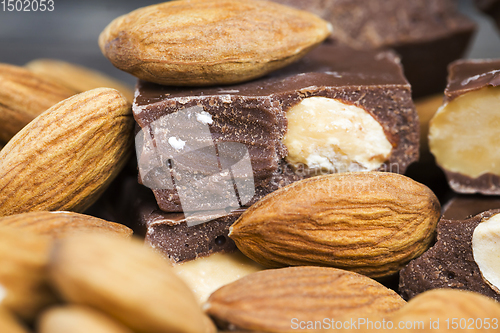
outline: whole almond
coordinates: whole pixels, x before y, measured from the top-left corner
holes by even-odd
[[[444,333],[447,332],[490,332],[498,330],[500,318],[500,304],[494,300],[480,294],[468,291],[453,289],[433,289],[418,295],[412,299],[403,307],[386,318],[386,320],[390,320],[396,325],[400,322],[407,323],[407,322],[418,323],[421,331],[425,327],[428,332]],[[415,326],[413,330],[408,329],[399,331],[406,332],[416,332]],[[486,322],[489,322],[489,328],[487,327]]]
[[[61,85],[44,76],[32,72],[22,67],[0,63],[0,141],[7,142],[20,130],[37,116],[55,104],[75,94],[74,90]]]
[[[377,282],[365,276],[348,271],[333,268],[305,266],[261,271],[253,273],[219,289],[212,294],[205,305],[206,312],[220,324],[227,327],[246,330],[262,330],[268,332],[288,332],[296,330],[293,318],[299,321],[322,321],[326,318],[334,318],[338,320],[350,317],[359,317],[376,314],[381,315],[386,315],[400,309],[406,302],[396,293]]]
[[[6,309],[0,306],[0,332],[11,333],[28,333],[28,330]]]
[[[293,62],[303,56],[313,47],[325,39],[329,34],[329,24],[313,14],[271,2],[259,0],[250,1],[240,0],[188,0],[186,1],[173,1],[141,8],[116,19],[108,25],[99,37],[99,45],[103,53],[116,67],[144,80],[166,85],[207,85],[236,83],[259,77]]]
[[[131,153],[133,141],[133,120],[130,103],[116,90],[107,88],[99,88],[73,96],[55,105],[40,115],[15,135],[0,152],[0,216],[4,216],[33,211],[52,210],[66,210],[80,212],[89,207],[100,195],[123,167]]]
[[[431,243],[440,214],[440,204],[433,192],[425,186],[407,177],[393,173],[371,172],[358,172],[327,175],[310,178],[297,182],[273,192],[249,208],[231,227],[229,235],[244,254],[261,264],[268,267],[311,265],[330,266],[350,270],[376,278],[388,276],[398,272],[407,262],[423,253]]]
[[[18,316],[26,320],[33,320],[39,311],[49,305],[56,302],[56,298],[49,286],[46,271],[47,266],[52,243],[49,237],[32,234],[31,232],[21,230],[7,227],[0,227],[0,289],[5,290],[5,297],[0,302],[4,306],[9,309]]]
[[[133,333],[130,329],[113,319],[98,311],[88,307],[76,305],[69,305],[65,306],[55,307],[44,312],[40,317],[38,321],[38,332],[41,333],[102,333]]]
[[[79,93],[97,88],[104,87],[113,88],[119,90],[131,103],[133,100],[134,94],[131,88],[117,80],[105,74],[95,70],[60,60],[52,59],[36,59],[26,64],[25,67],[37,74],[48,78]]]
[[[60,211],[52,212],[41,211],[39,212],[32,212],[0,217],[0,226],[7,226],[27,230],[33,233],[49,236],[55,238],[67,237],[73,235],[84,232],[89,233],[106,233],[126,238],[131,237],[133,233],[131,229],[121,224],[108,221],[88,215],[71,212]]]
[[[106,237],[95,233],[59,239],[53,254],[49,270],[53,284],[65,300],[89,306],[99,310],[118,320],[136,332],[183,332],[190,333],[211,332],[212,330],[189,288],[173,272],[168,261],[144,246],[142,240],[126,240],[116,237]]]

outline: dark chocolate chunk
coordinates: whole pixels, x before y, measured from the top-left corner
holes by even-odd
[[[392,147],[390,155],[380,170],[404,173],[408,165],[418,159],[418,118],[411,97],[410,87],[403,75],[398,57],[391,51],[356,51],[341,46],[321,45],[302,60],[265,78],[239,85],[190,89],[162,86],[142,81],[138,83],[133,110],[136,121],[150,138],[137,145],[140,158],[152,159],[145,147],[153,147],[164,152],[161,159],[140,170],[143,183],[150,172],[163,172],[166,182],[176,183],[176,187],[151,184],[160,208],[165,211],[186,211],[176,190],[178,181],[199,181],[195,188],[199,191],[198,210],[222,210],[226,207],[216,207],[216,198],[225,198],[228,203],[226,209],[238,205],[249,205],[271,192],[294,181],[318,174],[317,171],[293,169],[286,161],[287,149],[282,140],[287,130],[286,111],[306,98],[316,96],[339,100],[344,103],[362,108],[380,124]],[[206,158],[214,153],[198,150],[208,143],[205,129],[198,130],[196,136],[202,144],[190,146],[191,142],[177,141],[176,133],[191,133],[195,125],[186,124],[195,118],[208,126],[219,163]],[[159,126],[159,130],[150,130],[165,117],[175,116],[181,111],[187,115],[184,120],[166,121],[166,124],[176,123],[177,129],[169,129]],[[232,197],[230,185],[221,190],[213,185],[219,181],[230,184],[230,177],[235,183],[236,197]],[[245,163],[236,162],[247,152],[251,165],[251,174],[244,170]],[[255,186],[252,198],[248,200],[250,191],[246,191],[250,177]],[[188,146],[195,154],[181,155],[174,147],[184,150]],[[231,177],[220,167],[231,164]],[[229,145],[241,148],[241,152]],[[200,164],[205,166],[196,171]]]
[[[216,214],[212,219],[209,215],[205,218],[209,221],[189,227],[183,213],[166,213],[158,209],[151,211],[151,206],[145,206],[140,209],[140,222],[146,230],[145,239],[145,244],[150,246],[166,258],[173,262],[181,262],[191,260],[217,252],[233,252],[236,248],[234,241],[228,237],[229,227],[235,222],[245,209],[241,208],[233,211],[226,215],[221,217]]]
[[[500,85],[500,59],[489,59],[487,60],[458,60],[449,65],[449,71],[448,84],[445,90],[445,101],[448,102],[462,95],[488,86],[495,87]]]
[[[500,197],[493,196],[473,195],[457,195],[444,205],[442,218],[450,220],[464,220],[483,212],[494,209],[500,209]]]
[[[460,13],[454,0],[414,0],[410,1],[390,0],[352,0],[348,1],[340,0],[314,0],[310,1],[296,0],[273,0],[280,3],[311,11],[329,22],[334,26],[330,39],[357,49],[392,48],[401,56],[406,77],[412,86],[413,96],[417,97],[442,92],[446,85],[446,68],[449,63],[460,58],[464,54],[475,31],[475,23]]]
[[[500,28],[500,0],[474,0],[475,3],[477,7],[478,8],[482,11],[490,16],[495,22],[499,30]]]
[[[498,149],[496,139],[500,134],[497,112],[495,108],[500,92],[498,87],[500,83],[500,59],[496,60],[459,60],[452,63],[449,67],[448,85],[445,91],[445,104],[434,117],[430,127],[429,144],[438,164],[443,168],[451,188],[457,193],[480,193],[490,195],[500,195],[500,173],[495,166],[498,161],[496,153]]]
[[[473,257],[472,246],[472,238],[474,230],[482,220],[498,214],[500,210],[491,210],[477,215],[467,220],[451,220],[441,219],[437,227],[437,240],[434,246],[421,256],[411,261],[400,273],[400,279],[399,290],[402,297],[408,300],[421,293],[431,289],[442,288],[454,288],[477,292],[500,301],[500,295],[491,288],[483,279],[479,268]]]

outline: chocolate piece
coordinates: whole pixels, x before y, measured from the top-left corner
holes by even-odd
[[[283,141],[287,128],[287,111],[309,97],[325,97],[329,100],[337,99],[346,105],[360,108],[381,126],[384,136],[392,148],[387,158],[378,169],[403,173],[409,164],[418,158],[418,119],[411,97],[410,87],[403,75],[398,59],[392,51],[356,51],[344,47],[323,45],[313,51],[301,61],[262,79],[238,85],[221,87],[182,89],[139,81],[133,108],[135,118],[147,136],[150,128],[166,116],[174,116],[181,111],[187,115],[184,120],[166,121],[167,125],[175,122],[177,129],[152,130],[151,143],[146,139],[137,146],[142,179],[151,184],[160,208],[165,211],[179,211],[181,201],[178,194],[171,185],[182,171],[191,176],[179,178],[200,180],[216,174],[205,185],[196,187],[209,192],[197,201],[229,197],[230,187],[227,192],[215,190],[209,191],[217,180],[225,180],[224,171],[239,161],[247,149],[252,171],[251,175],[241,171],[241,167],[231,169],[236,185],[240,205],[250,205],[265,195],[294,181],[319,174],[322,170],[306,168],[298,169],[286,162],[288,151]],[[195,133],[201,144],[196,144],[190,153],[180,154],[189,138],[181,142],[176,139],[186,132]],[[163,162],[148,166],[152,153],[148,147],[155,147],[160,151],[165,151]],[[255,190],[251,199],[242,200],[242,193],[250,193],[246,188],[245,177],[253,178]],[[185,119],[195,119],[207,124],[211,137],[210,141],[202,133],[206,129],[192,130],[200,124],[193,125]],[[150,182],[148,172],[163,174],[168,184],[162,187],[161,181]],[[224,209],[213,203],[200,206],[200,210]],[[241,152],[226,145],[230,143],[240,144]],[[227,165],[221,172],[217,162],[218,157],[220,165]],[[217,153],[217,158],[213,157],[213,145]],[[175,165],[164,163],[167,159]]]
[[[472,91],[478,90],[488,86],[495,87],[500,86],[500,59],[490,59],[488,60],[458,60],[449,65],[449,71],[448,84],[445,90],[445,102],[449,102],[460,96]]]
[[[159,209],[150,191],[143,193],[137,197],[134,205],[135,217],[135,221],[132,228],[139,234],[143,234],[145,238],[145,243],[154,249],[166,258],[173,262],[182,262],[191,260],[218,252],[233,252],[236,248],[234,242],[228,236],[229,228],[245,210],[244,208],[237,209],[222,217],[216,215],[213,219],[209,216],[205,217],[208,222],[190,226],[186,222],[184,215],[181,213],[165,213]]]
[[[500,197],[493,197],[478,195],[458,195],[451,199],[443,208],[443,213],[442,218],[452,220],[464,220],[483,212],[494,209],[500,209]]]
[[[477,7],[478,8],[482,11],[490,16],[495,22],[498,28],[500,29],[500,0],[474,0],[475,3]]]
[[[448,85],[445,91],[445,103],[432,120],[429,133],[429,144],[438,164],[445,172],[450,186],[455,192],[464,193],[500,194],[500,172],[495,166],[500,160],[497,156],[498,147],[496,139],[500,134],[498,124],[496,107],[500,93],[500,60],[459,60],[449,65],[449,72]]]
[[[454,288],[477,292],[500,301],[500,295],[491,288],[483,279],[479,268],[473,257],[472,246],[472,237],[475,229],[481,221],[494,215],[500,213],[500,210],[493,210],[479,214],[468,220],[449,220],[443,219],[438,223],[436,244],[421,256],[411,261],[400,273],[400,294],[407,300],[427,290],[438,288]]]
[[[392,48],[401,56],[406,77],[412,86],[413,96],[418,97],[435,93],[442,92],[446,85],[446,66],[452,61],[460,58],[466,50],[475,30],[475,23],[459,13],[455,1],[451,0],[415,0],[411,1],[389,0],[349,0],[333,0],[329,1],[319,0],[308,1],[298,0],[274,0],[274,1],[310,11],[330,22],[334,26],[330,39],[350,46],[357,49]]]

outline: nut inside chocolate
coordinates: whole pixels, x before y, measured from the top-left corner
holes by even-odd
[[[286,116],[288,123],[288,128],[284,139],[284,143],[288,150],[287,161],[296,166],[305,165],[310,169],[320,169],[329,172],[340,172],[376,170],[387,160],[392,150],[392,146],[385,134],[382,126],[365,110],[360,107],[334,99],[323,97],[310,97],[304,99],[287,111]]]

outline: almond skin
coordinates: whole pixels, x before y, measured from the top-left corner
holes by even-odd
[[[187,0],[167,2],[138,9],[111,22],[99,36],[99,45],[104,55],[117,67],[141,79],[165,85],[175,85],[180,86],[230,84],[254,79],[293,62],[307,53],[311,48],[324,40],[330,33],[329,24],[313,14],[271,2],[259,0],[250,1],[240,0]]]
[[[322,321],[326,318],[333,318],[338,319],[371,315],[387,315],[399,309],[407,303],[396,293],[377,282],[365,276],[348,271],[332,268],[323,267],[303,266],[269,270],[253,273],[219,289],[212,294],[205,305],[206,312],[211,316],[222,326],[245,330],[260,330],[268,332],[286,332],[293,331],[291,319],[297,318],[303,321]]]
[[[102,313],[91,308],[77,305],[69,305],[67,306],[55,307],[48,310],[41,315],[38,322],[38,328],[37,332],[42,333],[66,333],[70,332],[75,333],[133,333],[131,330]]]
[[[133,142],[133,131],[134,121],[132,116],[130,103],[116,90],[107,88],[99,88],[73,96],[55,105],[39,116],[15,135],[0,152],[0,216],[11,215],[33,211],[64,210],[82,212],[96,200],[121,170],[131,153]]]
[[[20,130],[37,116],[55,104],[77,93],[75,90],[68,88],[57,83],[42,75],[34,73],[23,67],[0,63],[0,141],[7,142]]]
[[[408,262],[421,254],[430,246],[440,214],[440,204],[433,192],[425,186],[404,176],[392,173],[372,172],[334,174],[315,177],[297,182],[273,192],[249,208],[231,227],[229,235],[244,254],[264,266],[275,267],[309,265],[330,266],[354,271],[375,278],[386,277],[398,272]]]
[[[169,262],[148,248],[139,239],[125,240],[120,238],[94,234],[85,234],[58,240],[54,249],[49,267],[49,273],[53,285],[65,300],[92,307],[116,319],[136,332],[161,333],[165,332],[194,333],[212,332],[213,325],[209,326],[205,316],[201,310],[189,288],[176,275],[171,268]]]
[[[0,288],[5,289],[5,297],[0,303],[22,319],[29,321],[33,320],[36,316],[43,308],[56,302],[57,299],[49,286],[46,271],[49,260],[49,256],[52,246],[51,238],[37,235],[30,232],[8,227],[0,227]]]
[[[7,216],[0,218],[0,226],[7,226],[27,230],[34,233],[49,236],[56,239],[73,235],[84,232],[89,233],[105,233],[126,238],[130,238],[133,233],[131,229],[121,224],[107,221],[88,215],[71,212],[60,211],[52,212],[40,211],[42,212],[32,212]]]
[[[36,59],[26,64],[25,67],[37,74],[49,78],[54,81],[79,93],[101,87],[113,88],[119,90],[131,103],[133,100],[134,94],[131,88],[121,82],[98,71],[78,65],[55,59]]]

